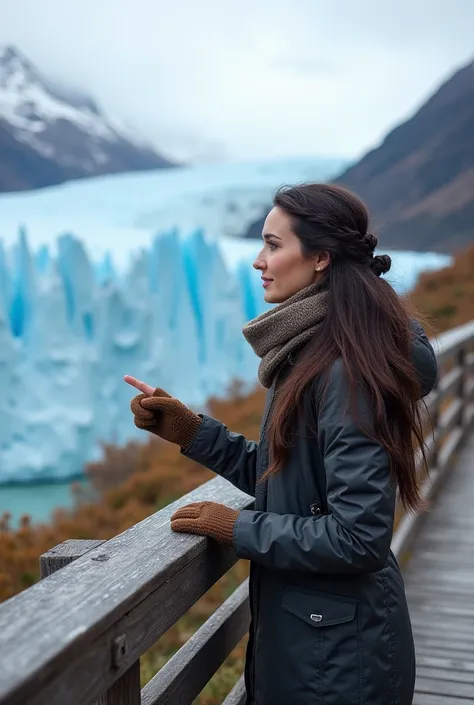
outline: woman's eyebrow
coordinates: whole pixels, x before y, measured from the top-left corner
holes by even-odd
[[[262,238],[265,240],[271,237],[273,237],[277,239],[281,240],[282,238],[272,233],[266,233],[262,235]]]

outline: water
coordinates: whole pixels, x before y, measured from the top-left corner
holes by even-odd
[[[65,482],[37,483],[0,486],[0,515],[7,510],[12,516],[11,525],[16,527],[22,515],[29,514],[33,522],[46,522],[51,518],[54,508],[72,508],[74,504],[74,497],[72,493],[72,486],[76,481],[85,484],[85,480],[69,480]]]

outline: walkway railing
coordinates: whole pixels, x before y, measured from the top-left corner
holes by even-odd
[[[233,550],[203,538],[170,532],[170,517],[177,508],[192,501],[215,500],[237,509],[250,508],[253,500],[220,478],[216,478],[108,541],[71,540],[57,546],[41,557],[41,581],[0,605],[0,705],[167,705],[190,705],[248,629],[249,614],[246,580],[234,593],[199,629],[144,688],[140,688],[139,658],[238,560]],[[435,433],[427,439],[430,462],[430,476],[424,481],[423,494],[430,499],[434,498],[453,463],[459,445],[472,429],[474,421],[474,326],[474,322],[442,335],[436,345],[440,371],[437,387],[427,401]],[[409,552],[412,539],[423,521],[423,516],[403,515],[399,509],[397,527],[391,548],[403,563]],[[246,698],[241,678],[225,701],[225,705],[241,705]]]

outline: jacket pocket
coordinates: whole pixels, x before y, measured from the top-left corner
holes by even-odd
[[[287,616],[283,618],[286,625],[287,649],[287,663],[295,681],[295,693],[304,692],[305,688],[310,691],[317,705],[337,703],[341,705],[357,705],[362,702],[363,684],[363,656],[358,624],[358,601],[353,598],[289,586],[285,590],[282,600],[282,607]]]
[[[322,628],[353,621],[355,617],[357,606],[357,600],[350,598],[336,596],[326,593],[310,591],[295,587],[288,587],[285,592],[282,603],[283,607],[296,616],[302,619],[312,626],[318,628]]]

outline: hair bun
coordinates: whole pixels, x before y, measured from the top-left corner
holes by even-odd
[[[392,261],[390,256],[385,254],[386,255],[378,255],[373,258],[370,264],[371,270],[379,277],[383,274],[387,273],[390,270]]]
[[[371,255],[375,249],[376,248],[378,243],[378,239],[376,235],[372,232],[368,232],[364,235],[363,239],[363,243],[367,248],[369,251]]]

